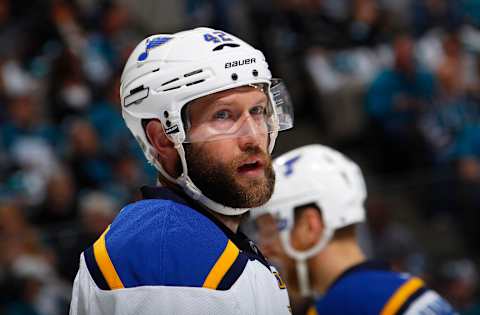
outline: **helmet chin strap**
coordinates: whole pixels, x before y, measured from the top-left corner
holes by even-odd
[[[314,292],[312,290],[309,277],[309,272],[307,264],[308,259],[312,257],[324,249],[331,239],[335,230],[326,226],[322,237],[314,246],[309,249],[304,251],[300,251],[295,249],[291,246],[290,237],[290,231],[288,230],[283,231],[280,235],[281,240],[283,244],[286,254],[292,258],[296,260],[296,270],[299,283],[300,293],[302,296],[307,297],[312,296]]]
[[[306,297],[311,296],[312,294],[309,278],[309,273],[306,259],[296,259],[296,268],[297,276],[299,283],[299,287],[301,296]]]

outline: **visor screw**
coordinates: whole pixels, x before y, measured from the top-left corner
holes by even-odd
[[[169,115],[168,111],[164,111],[164,117],[167,118],[169,117]]]
[[[258,72],[255,68],[252,72],[253,76],[257,77],[258,76]]]
[[[238,79],[238,75],[235,73],[234,72],[231,76],[232,80],[236,81]]]
[[[166,126],[169,127],[171,126],[171,123],[168,119],[166,122]]]

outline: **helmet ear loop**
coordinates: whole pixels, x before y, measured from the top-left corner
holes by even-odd
[[[175,143],[175,148],[178,152],[182,167],[182,174],[180,174],[179,178],[183,178],[185,182],[187,181],[188,177],[188,167],[186,159],[185,149],[183,145],[183,143]],[[181,118],[185,135],[186,136],[187,135],[190,128],[191,128],[191,124],[189,116],[188,107],[189,103],[186,103],[181,109]]]
[[[182,174],[179,175],[179,178],[184,177],[188,177],[188,168],[186,158],[185,150],[182,143],[175,143],[175,145],[174,146],[177,151],[178,152],[182,167]]]
[[[290,237],[290,230],[287,230],[281,233],[280,236],[283,246],[287,255],[295,260],[296,264],[297,277],[299,282],[300,294],[305,297],[312,296],[313,292],[310,283],[308,266],[307,265],[307,260],[315,255],[324,249],[331,239],[334,233],[333,229],[326,225],[322,236],[318,242],[312,247],[304,251],[299,251],[295,249],[291,246]]]
[[[187,194],[195,200],[199,200],[202,196],[202,192],[196,186],[188,175],[188,168],[185,151],[184,147],[182,143],[175,143],[175,148],[177,151],[181,162],[182,168],[182,174],[174,181],[186,190]]]

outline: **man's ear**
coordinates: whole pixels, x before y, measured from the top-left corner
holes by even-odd
[[[314,207],[307,207],[300,210],[301,212],[298,217],[295,218],[295,227],[291,236],[292,242],[293,247],[299,250],[306,250],[312,248],[319,240],[322,236],[324,228],[322,217],[318,210]]]
[[[179,158],[176,150],[173,143],[169,140],[165,133],[162,125],[160,121],[156,120],[150,120],[145,127],[145,131],[147,138],[149,142],[154,148],[157,154],[155,158],[160,162],[166,172],[173,177],[177,177],[176,170],[176,166]]]
[[[303,211],[302,215],[305,221],[306,227],[308,231],[307,235],[309,235],[309,239],[307,240],[310,244],[312,246],[317,243],[322,236],[324,231],[324,224],[322,216],[320,212],[316,208],[312,207],[308,207]]]

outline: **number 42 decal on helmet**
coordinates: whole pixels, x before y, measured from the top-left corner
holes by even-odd
[[[203,37],[206,42],[218,43],[222,43],[221,44],[217,46],[212,50],[215,51],[221,50],[225,47],[232,47],[232,48],[240,46],[239,44],[233,43],[233,39],[229,37],[226,33],[219,31],[213,31],[215,32],[207,33],[203,34]]]
[[[225,33],[220,31],[215,31],[211,33],[205,33],[203,36],[205,41],[209,42],[211,41],[214,43],[219,43],[223,42],[232,41],[232,38],[228,37],[229,36]]]

